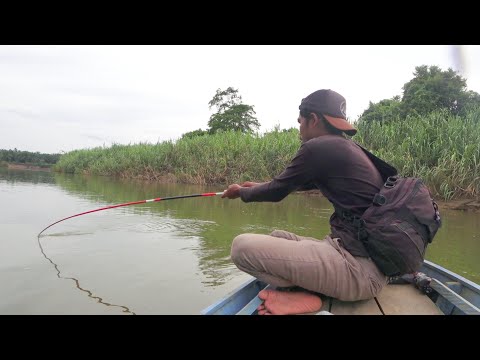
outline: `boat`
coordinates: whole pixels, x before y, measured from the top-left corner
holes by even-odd
[[[417,273],[398,277],[390,278],[388,283],[375,299],[347,302],[328,297],[322,297],[322,308],[318,312],[308,315],[480,315],[480,286],[473,282],[455,273],[432,262],[425,260]],[[201,315],[257,315],[257,307],[263,302],[257,295],[262,290],[271,286],[253,277],[224,297],[215,302],[201,311]]]

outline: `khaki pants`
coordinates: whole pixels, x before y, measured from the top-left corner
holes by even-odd
[[[270,235],[252,234],[241,234],[233,240],[231,252],[231,259],[239,269],[272,286],[283,287],[298,286],[305,289],[345,301],[352,301],[368,299],[375,297],[387,283],[387,277],[381,272],[370,258],[353,256],[339,244],[338,239],[327,236],[322,240],[299,236],[285,231],[275,230]]]

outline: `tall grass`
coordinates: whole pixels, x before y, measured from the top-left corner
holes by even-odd
[[[115,145],[108,148],[97,148],[86,150],[76,150],[63,155],[55,166],[55,170],[59,172],[104,175],[151,180],[170,181],[197,184],[223,184],[248,180],[265,181],[280,173],[298,149],[300,145],[298,131],[283,132],[279,131],[273,131],[263,135],[245,134],[230,132],[181,139],[175,142],[169,141],[155,144]]]
[[[263,135],[246,134],[227,132],[153,144],[142,143],[133,145],[114,145],[110,147],[73,151],[61,156],[54,169],[61,172],[103,175],[150,180],[199,184],[226,184],[248,180],[257,181],[266,181],[279,174],[294,156],[300,145],[298,130],[280,131],[276,129]],[[387,122],[360,122],[356,124],[359,130],[353,139],[396,167],[402,175],[422,177],[435,196],[446,200],[463,197],[479,197],[480,186],[480,109],[473,109],[463,117],[454,116],[444,111],[438,111],[424,117],[409,117],[405,119],[393,119]]]
[[[446,200],[465,197],[479,197],[480,186],[480,108],[470,110],[464,117],[455,116],[445,111],[436,111],[424,117],[410,117],[387,122],[359,122],[357,126],[359,130],[354,139],[371,150],[375,154],[394,165],[402,175],[421,177],[427,183],[434,194]]]

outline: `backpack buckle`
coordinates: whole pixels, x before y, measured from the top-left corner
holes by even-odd
[[[353,220],[353,215],[348,211],[343,210],[341,213],[341,215],[342,219],[348,221],[348,222],[352,222]]]
[[[382,195],[378,193],[374,196],[372,203],[373,202],[374,205],[378,205],[381,206],[385,204],[386,204],[386,200],[385,196]]]
[[[439,223],[441,222],[441,220],[438,206],[436,202],[435,201],[431,201],[433,202],[433,206],[435,211],[435,215],[434,219]]]
[[[365,221],[359,217],[354,215],[352,223],[353,225],[354,226],[359,229],[363,229],[365,225]]]
[[[363,243],[369,242],[368,241],[368,235],[367,231],[363,228],[360,228],[357,233],[357,239]]]
[[[391,176],[389,177],[388,177],[384,185],[385,188],[392,188],[394,187],[396,182],[399,179],[395,176]]]

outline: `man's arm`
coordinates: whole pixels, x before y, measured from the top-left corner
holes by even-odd
[[[260,183],[255,182],[247,181],[243,183],[239,186],[246,187],[252,187],[260,185],[265,183],[266,182]]]
[[[246,182],[241,185],[235,184],[230,185],[222,197],[233,199],[240,197],[245,202],[251,202],[253,201],[260,202],[264,201],[277,202],[283,199],[290,193],[312,182],[311,176],[312,172],[310,168],[310,151],[303,144],[287,168],[278,176],[269,182],[261,183]]]

